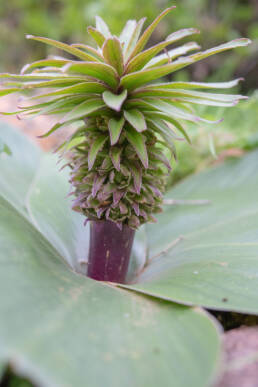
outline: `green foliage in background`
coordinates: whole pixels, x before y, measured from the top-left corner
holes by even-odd
[[[113,0],[13,0],[0,3],[0,34],[1,38],[0,51],[0,71],[17,71],[22,63],[31,61],[45,56],[50,52],[45,48],[32,43],[28,47],[24,37],[26,33],[46,36],[70,43],[86,40],[86,26],[92,23],[96,14],[103,16],[114,34],[118,34],[127,19],[146,16],[149,23],[160,10],[172,5],[177,5],[176,17],[170,17],[162,23],[151,43],[155,43],[165,36],[169,31],[187,27],[197,27],[203,32],[198,38],[198,42],[205,48],[242,36],[250,37],[255,43],[246,50],[238,50],[226,57],[212,58],[204,64],[197,64],[192,71],[195,80],[202,80],[208,76],[217,81],[227,79],[234,75],[247,77],[244,91],[258,87],[255,75],[257,70],[258,8],[256,0],[243,1],[239,0],[229,0],[225,2],[213,0],[182,0],[178,1],[156,0],[135,0],[114,2]],[[185,79],[188,80],[190,70],[186,70],[183,74]],[[181,71],[180,79],[183,80]]]
[[[215,126],[201,124],[197,126],[188,124],[188,128],[191,135],[192,142],[191,146],[184,142],[177,142],[178,156],[178,162],[174,167],[169,179],[168,186],[170,186],[189,175],[198,172],[219,161],[223,161],[224,157],[237,157],[247,151],[258,148],[258,118],[257,114],[258,108],[258,91],[255,91],[247,101],[229,109],[221,108],[217,108],[215,112],[211,107],[200,107],[199,114],[204,115],[210,119],[224,118],[223,122]]]

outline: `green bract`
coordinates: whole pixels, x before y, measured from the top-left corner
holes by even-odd
[[[179,139],[178,134],[188,141],[189,137],[181,121],[218,123],[209,121],[196,115],[191,106],[197,104],[217,106],[232,106],[245,96],[211,93],[205,90],[229,88],[237,85],[239,79],[221,83],[178,82],[156,83],[158,79],[208,56],[250,43],[249,39],[237,39],[208,50],[185,56],[190,51],[200,49],[195,42],[186,43],[180,47],[168,49],[174,42],[185,37],[200,32],[194,28],[183,29],[169,35],[164,41],[146,49],[144,49],[157,25],[174,7],[170,7],[160,14],[141,35],[144,20],[128,22],[119,37],[113,36],[105,23],[100,17],[96,17],[96,28],[89,27],[88,31],[98,45],[96,49],[84,44],[66,44],[47,38],[28,35],[27,39],[32,39],[55,47],[73,55],[74,59],[55,57],[38,61],[23,67],[20,75],[8,74],[1,74],[1,78],[6,79],[0,95],[31,89],[43,89],[42,94],[37,94],[19,107],[19,116],[32,118],[38,115],[59,115],[59,121],[44,135],[46,136],[66,125],[78,122],[77,129],[62,146],[64,153],[69,159],[67,164],[71,169],[71,181],[76,198],[72,207],[92,219],[106,219],[114,221],[120,226],[124,223],[135,229],[143,223],[154,220],[152,214],[160,212],[167,174],[171,163],[164,154],[164,148],[168,149],[173,157],[176,157],[174,142]]]

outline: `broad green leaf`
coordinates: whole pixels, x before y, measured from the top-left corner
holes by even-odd
[[[108,125],[110,137],[110,141],[111,145],[115,145],[118,141],[120,137],[121,132],[123,128],[125,120],[122,116],[120,119],[112,118],[109,120]]]
[[[102,149],[104,145],[107,140],[108,139],[106,135],[100,135],[93,143],[88,154],[88,169],[91,170],[94,165],[98,152]]]
[[[208,385],[218,361],[219,340],[217,331],[212,322],[203,313],[168,303],[160,302],[110,287],[74,274],[63,264],[55,251],[31,225],[13,211],[6,203],[1,202],[0,245],[1,272],[0,335],[2,343],[0,350],[0,356],[8,361],[11,357],[17,359],[13,366],[15,370],[32,378],[34,382],[43,386],[58,385],[80,387],[87,381],[92,387],[108,386],[121,386],[122,381],[126,387],[133,385],[139,387],[145,385],[154,386],[158,384],[165,387],[173,376],[174,387],[184,387],[186,383],[195,387],[204,387]],[[81,358],[85,359],[85,366],[81,366]],[[187,375],[181,364],[187,365]],[[139,367],[139,361],[146,366]],[[139,369],[133,373],[131,369]]]
[[[193,59],[194,62],[198,61],[215,54],[226,51],[230,49],[237,48],[237,47],[246,46],[250,44],[252,40],[244,38],[239,38],[218,46],[207,50],[202,52],[199,52],[188,57],[189,58]]]
[[[104,91],[102,95],[103,99],[103,100],[107,106],[114,110],[118,112],[120,111],[123,104],[127,97],[127,90],[125,90],[120,94],[115,94],[109,91]]]
[[[84,74],[95,78],[105,82],[106,83],[110,86],[115,88],[118,84],[118,75],[114,68],[109,65],[103,63],[95,62],[97,63],[87,62],[81,62],[77,61],[79,62],[71,62],[71,64],[66,65],[64,69],[70,73]]]
[[[174,59],[180,56],[185,54],[190,51],[200,49],[200,46],[195,42],[190,42],[178,47],[174,49],[172,49],[163,54],[161,54],[157,56],[152,59],[146,64],[145,68],[156,67],[170,62]]]
[[[12,153],[12,157],[2,154],[0,158],[0,188],[1,196],[20,212],[22,215],[27,216],[26,201],[28,190],[33,180],[40,161],[41,153],[40,149],[33,145],[29,140],[25,138],[23,134],[18,132],[9,125],[0,120],[0,133],[1,141],[9,147]]]
[[[139,132],[145,131],[147,128],[144,116],[139,110],[135,109],[130,109],[132,110],[124,110],[124,116],[127,121]]]
[[[80,273],[85,274],[86,270],[86,263],[88,251],[89,235],[89,225],[83,226],[84,221],[84,217],[75,211],[71,211],[71,197],[67,197],[70,190],[69,183],[69,172],[67,168],[60,171],[57,170],[61,168],[57,164],[57,157],[53,155],[44,155],[41,156],[40,163],[30,188],[29,200],[27,202],[27,206],[32,222],[37,228],[67,262],[72,269]],[[49,178],[54,182],[51,185],[51,189],[49,189]]]
[[[193,28],[188,28],[190,29],[184,29],[171,34],[167,38],[164,42],[159,43],[156,45],[151,47],[135,56],[128,64],[126,69],[126,73],[129,73],[137,71],[141,69],[157,54],[162,51],[162,50],[176,41],[182,38],[190,35],[199,32],[198,30]]]
[[[135,89],[135,88],[152,81],[180,69],[193,62],[192,59],[185,58],[181,58],[172,63],[167,64],[159,67],[154,67],[150,69],[145,69],[141,71],[132,73],[126,75],[121,78],[121,85],[125,88],[129,90]]]
[[[156,27],[159,23],[171,10],[175,8],[175,5],[164,10],[149,26],[144,32],[138,41],[136,45],[131,54],[129,59],[133,58],[135,56],[141,51],[143,50],[149,39]]]
[[[148,168],[148,156],[144,138],[142,134],[137,132],[136,130],[131,127],[127,127],[125,131],[127,139],[133,147],[135,151],[136,152],[145,168]]]
[[[28,186],[27,198],[32,218],[28,221],[1,197],[0,202],[0,259],[1,263],[0,280],[0,338],[1,342],[0,351],[1,365],[16,359],[11,363],[15,371],[26,376],[35,383],[48,387],[53,385],[80,387],[87,381],[92,387],[120,387],[121,383],[127,387],[132,385],[139,387],[146,385],[154,387],[158,384],[166,387],[173,377],[173,387],[185,387],[185,383],[194,387],[205,387],[209,385],[218,365],[220,342],[217,328],[209,317],[199,310],[153,299],[122,290],[104,283],[100,283],[74,273],[63,262],[63,258],[56,249],[58,238],[47,240],[53,231],[66,246],[73,246],[73,237],[77,232],[70,207],[70,201],[64,198],[68,188],[66,175],[57,171],[54,158],[45,155],[32,187]],[[11,149],[18,142],[22,154],[20,136],[17,132],[17,137],[9,141]],[[24,167],[22,158],[17,166],[17,172],[23,174]],[[31,154],[35,147],[28,142],[27,152]],[[85,366],[81,368],[81,359],[84,359]],[[187,375],[181,363],[187,367]],[[78,216],[78,227],[81,220]],[[139,362],[144,365],[139,368]],[[138,371],[132,373],[132,368]]]
[[[29,39],[35,40],[55,47],[71,54],[77,57],[82,60],[87,61],[96,61],[95,57],[80,50],[67,44],[51,39],[43,37],[41,37],[30,35],[26,35],[26,38]]]
[[[258,313],[257,295],[258,287],[257,277],[258,267],[257,247],[258,217],[257,192],[258,188],[257,171],[258,152],[254,151],[241,159],[229,161],[224,165],[206,171],[198,175],[192,176],[167,193],[166,199],[179,199],[183,200],[200,199],[210,200],[210,204],[205,206],[174,206],[166,207],[164,213],[159,215],[157,225],[147,225],[150,257],[154,257],[149,266],[139,278],[133,288],[156,297],[161,297],[186,304],[203,305],[209,308],[238,311],[244,313]]]
[[[120,76],[122,75],[124,70],[122,49],[119,41],[118,38],[114,37],[106,40],[104,44],[102,49],[103,55],[108,64],[115,68],[117,72]]]
[[[100,48],[101,48],[105,40],[105,38],[103,34],[95,28],[93,27],[88,27],[87,30],[88,32],[92,37]]]
[[[106,38],[112,37],[109,29],[107,25],[103,19],[99,16],[97,16],[95,17],[96,21],[96,29]]]
[[[104,107],[104,106],[103,102],[99,99],[96,98],[91,100],[87,100],[78,105],[72,110],[65,115],[60,121],[60,123],[64,123],[64,122],[76,119],[80,119]]]

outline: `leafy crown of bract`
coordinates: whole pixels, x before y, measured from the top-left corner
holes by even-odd
[[[236,86],[240,79],[222,83],[178,82],[156,83],[158,79],[214,54],[249,44],[250,40],[243,38],[237,39],[214,48],[184,56],[190,52],[201,48],[193,41],[176,48],[166,49],[173,44],[183,38],[200,32],[193,28],[182,29],[169,35],[165,40],[147,49],[145,47],[158,23],[175,7],[171,7],[163,11],[142,34],[141,32],[145,19],[128,21],[119,37],[112,35],[107,25],[100,17],[96,16],[96,27],[88,27],[88,32],[96,42],[97,48],[82,44],[69,45],[47,38],[28,35],[27,38],[48,44],[71,54],[77,60],[60,57],[54,57],[34,62],[23,67],[20,75],[10,74],[0,74],[5,86],[0,91],[0,96],[19,91],[44,89],[43,93],[27,99],[17,112],[2,114],[18,114],[22,117],[32,118],[41,115],[57,115],[62,118],[42,137],[47,136],[63,126],[77,122],[81,124],[62,146],[70,151],[68,165],[72,168],[71,180],[76,198],[73,207],[92,219],[109,219],[114,221],[120,226],[125,223],[134,228],[147,221],[153,220],[152,213],[161,211],[162,197],[166,181],[166,169],[170,170],[170,162],[163,154],[164,146],[176,157],[174,141],[184,139],[190,143],[189,137],[181,121],[217,123],[197,116],[190,105],[199,104],[218,106],[234,106],[244,96],[206,92],[207,89],[224,89]]]

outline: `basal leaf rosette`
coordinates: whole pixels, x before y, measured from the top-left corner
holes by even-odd
[[[184,121],[218,123],[218,121],[210,121],[195,114],[193,107],[200,104],[227,107],[234,106],[244,96],[218,93],[218,89],[226,89],[237,85],[240,79],[217,83],[187,82],[156,82],[161,78],[207,57],[236,47],[245,46],[251,42],[247,39],[240,38],[211,49],[189,53],[201,49],[196,42],[189,42],[172,49],[174,43],[183,38],[200,32],[193,28],[182,29],[169,35],[165,40],[149,48],[145,48],[157,24],[175,7],[170,7],[164,11],[141,33],[145,19],[128,21],[119,37],[112,35],[108,27],[100,17],[96,17],[96,27],[89,27],[88,32],[96,43],[96,48],[83,44],[66,44],[47,38],[28,35],[27,38],[55,47],[69,54],[72,59],[56,56],[34,62],[23,67],[20,74],[0,74],[4,84],[0,90],[0,97],[15,92],[34,90],[35,94],[27,98],[20,104],[17,112],[2,114],[18,114],[22,118],[31,118],[41,115],[55,115],[59,117],[57,122],[44,136],[49,135],[60,128],[75,123],[77,128],[60,147],[66,165],[71,168],[71,177],[72,193],[76,196],[72,207],[92,220],[103,219],[111,220],[119,226],[126,224],[133,228],[137,228],[143,223],[155,220],[153,214],[161,211],[162,199],[168,174],[171,168],[171,157],[176,158],[175,142],[179,140],[191,141],[184,126]]]

